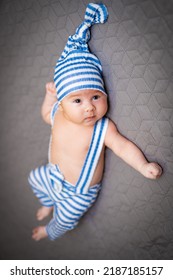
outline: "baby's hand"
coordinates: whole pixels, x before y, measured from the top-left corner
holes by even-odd
[[[47,237],[48,236],[46,231],[46,227],[44,226],[41,226],[34,228],[32,232],[32,238],[36,241],[38,241],[42,239]]]
[[[54,83],[52,82],[50,82],[46,84],[46,95],[47,93],[50,97],[51,96],[55,97],[56,95],[56,88]]]
[[[162,174],[162,168],[156,163],[145,163],[142,167],[141,172],[145,177],[151,179],[155,179],[159,178]]]

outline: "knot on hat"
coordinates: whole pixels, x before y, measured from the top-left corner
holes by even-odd
[[[89,29],[93,24],[101,23],[105,23],[107,19],[108,15],[107,9],[105,5],[103,4],[97,4],[89,3],[86,9],[84,21],[78,28],[77,28],[75,36],[76,35],[79,37],[77,38],[81,38],[87,42],[90,38]]]
[[[99,23],[105,23],[107,19],[108,15],[107,9],[105,5],[103,4],[97,4],[89,3],[86,9],[85,18],[85,24],[89,26],[89,28],[92,24]]]
[[[78,27],[74,35],[70,36],[69,37],[68,41],[60,58],[60,59],[64,59],[70,51],[77,49],[81,49],[83,51],[87,51],[88,47],[87,43],[90,39],[90,30],[89,30],[92,25],[100,23],[104,23],[107,21],[108,15],[107,9],[105,5],[103,4],[97,4],[89,3],[86,9],[84,20]]]

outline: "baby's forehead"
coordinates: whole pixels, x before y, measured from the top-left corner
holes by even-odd
[[[100,95],[104,94],[100,91],[98,90],[88,89],[84,89],[86,90],[82,90],[71,93],[66,97],[69,99],[74,98],[85,97],[89,97],[93,95],[100,94]]]

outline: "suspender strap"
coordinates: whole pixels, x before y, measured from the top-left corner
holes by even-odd
[[[57,101],[53,106],[50,114],[51,122],[52,127],[54,122],[54,117],[57,110],[58,110],[59,102]]]
[[[107,118],[103,118],[100,120],[95,124],[91,142],[85,161],[81,172],[80,176],[76,185],[76,193],[82,194],[87,193],[98,162],[102,149],[106,132],[108,124],[108,120]]]

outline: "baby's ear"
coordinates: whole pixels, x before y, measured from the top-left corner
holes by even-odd
[[[59,109],[62,113],[63,110],[63,107],[61,102],[62,101],[58,102],[59,108]]]

